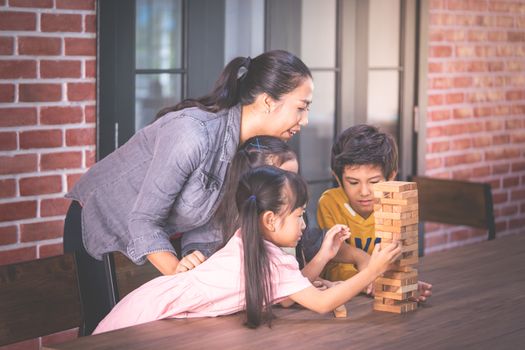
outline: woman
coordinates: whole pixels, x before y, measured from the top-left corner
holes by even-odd
[[[308,110],[312,99],[313,83],[310,71],[300,59],[285,51],[270,51],[252,59],[239,57],[231,61],[222,72],[212,93],[198,99],[185,100],[174,107],[163,110],[156,121],[133,136],[128,142],[92,167],[66,196],[74,200],[66,218],[64,237],[64,251],[80,251],[89,266],[89,274],[95,276],[94,270],[98,269],[99,281],[104,280],[103,264],[99,261],[106,252],[121,251],[138,265],[148,260],[163,274],[173,274],[186,269],[178,269],[179,260],[169,240],[170,235],[183,231],[186,243],[208,256],[222,240],[222,236],[206,237],[206,232],[218,232],[210,229],[210,222],[224,192],[223,185],[230,162],[239,144],[256,135],[271,135],[287,141],[308,122]],[[101,290],[96,282],[81,282],[81,290],[91,288],[93,295]],[[195,242],[189,241],[193,234]],[[80,275],[84,268],[79,266]]]

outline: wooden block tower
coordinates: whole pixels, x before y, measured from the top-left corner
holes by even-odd
[[[374,185],[374,193],[375,201],[374,208],[376,237],[380,237],[382,243],[391,243],[394,239],[402,243],[402,257],[394,263],[395,268],[384,273],[383,277],[378,278],[375,282],[375,291],[374,310],[398,313],[404,313],[415,310],[418,302],[407,300],[416,295],[418,287],[418,274],[416,268],[418,261],[418,196],[416,182],[387,181]]]

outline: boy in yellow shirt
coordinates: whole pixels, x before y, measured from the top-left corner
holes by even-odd
[[[373,209],[374,201],[372,184],[387,180],[393,180],[397,174],[398,164],[398,154],[396,142],[391,135],[381,132],[375,127],[363,124],[348,128],[339,135],[332,147],[331,162],[332,171],[338,182],[339,187],[325,191],[319,200],[317,212],[317,219],[319,226],[323,229],[329,228],[336,224],[344,224],[350,228],[351,236],[347,243],[370,254],[380,239],[375,237]],[[333,281],[348,279],[357,273],[356,267],[352,264],[332,262],[326,268],[324,278]],[[420,281],[420,301],[424,301],[431,293],[431,285]]]

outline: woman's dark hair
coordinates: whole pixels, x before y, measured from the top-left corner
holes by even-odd
[[[307,78],[312,78],[310,70],[298,57],[286,51],[281,50],[267,51],[252,59],[248,57],[238,57],[229,62],[223,70],[215,84],[213,91],[209,94],[196,99],[186,99],[174,106],[162,109],[157,114],[156,119],[167,113],[191,107],[197,107],[203,110],[215,113],[223,109],[232,107],[238,104],[245,105],[253,103],[258,95],[266,93],[277,101],[284,95],[294,90]]]
[[[271,165],[279,167],[284,163],[291,160],[297,159],[297,156],[287,143],[276,137],[270,136],[255,136],[245,141],[240,147],[233,158],[224,185],[224,195],[214,216],[214,225],[220,229],[223,235],[223,245],[229,240],[239,226],[238,213],[237,209],[233,204],[240,177],[250,169],[265,165]]]
[[[391,135],[380,131],[376,127],[365,124],[360,124],[351,127],[342,132],[337,138],[332,147],[331,162],[331,167],[341,184],[343,183],[342,175],[346,166],[363,165],[374,165],[380,167],[384,176],[387,180],[398,170],[398,151],[396,142]]]
[[[263,234],[259,224],[259,216],[269,210],[282,217],[296,209],[305,205],[308,198],[306,182],[298,175],[272,166],[262,166],[249,170],[240,180],[236,194],[236,204],[239,211],[240,229],[243,245],[243,254],[246,308],[246,325],[251,328],[255,328],[265,321],[271,325],[273,296],[272,292],[270,259]]]

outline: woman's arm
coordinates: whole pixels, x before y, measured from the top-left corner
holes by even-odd
[[[207,259],[200,251],[195,251],[190,254],[184,257],[179,261],[176,256],[169,252],[164,252],[150,253],[147,257],[151,264],[155,266],[163,275],[170,275],[175,274],[180,272],[184,272],[192,269],[199,265]]]
[[[328,289],[321,291],[312,286],[305,289],[290,296],[292,300],[311,310],[321,313],[329,312],[342,305],[361,292],[361,290],[371,283],[381,274],[387,270],[389,265],[395,261],[401,254],[401,248],[397,242],[389,245],[381,249],[379,244],[375,247],[374,252],[367,267],[351,278]]]

